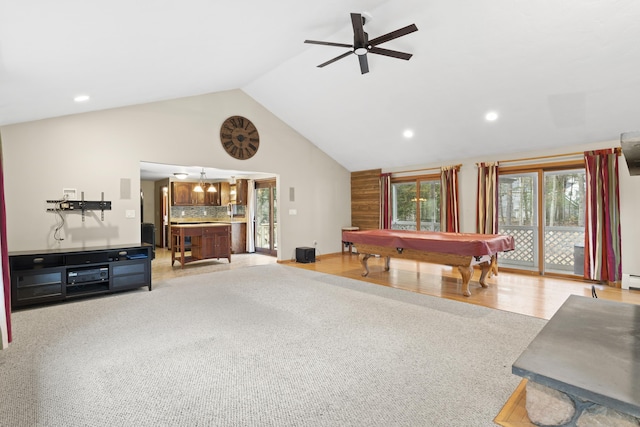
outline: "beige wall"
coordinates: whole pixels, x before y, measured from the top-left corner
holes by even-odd
[[[140,183],[141,192],[143,196],[143,217],[142,222],[147,223],[154,223],[155,205],[155,181],[150,181],[142,180]]]
[[[390,172],[445,166],[445,165],[462,164],[459,174],[459,200],[461,232],[475,232],[475,223],[477,173],[476,163],[512,160],[541,156],[575,153],[601,148],[617,147],[621,145],[617,140],[569,147],[564,147],[558,150],[536,151],[531,151],[503,156],[489,156],[481,158],[473,158],[442,164],[421,164],[399,169],[386,169],[382,172]],[[640,222],[637,218],[640,211],[640,176],[630,176],[624,157],[620,156],[619,162],[621,213],[623,287],[628,287],[630,275],[640,276]],[[533,160],[532,162],[540,163],[553,161],[553,159]],[[513,166],[513,162],[504,165]]]
[[[287,197],[279,197],[279,259],[292,259],[298,246],[312,246],[315,239],[319,253],[331,253],[340,251],[340,229],[350,223],[350,175],[348,171],[240,90],[224,92],[6,126],[1,128],[5,171],[9,251],[38,250],[58,247],[71,249],[111,244],[137,244],[140,240],[140,186],[139,161],[253,171],[278,174],[280,193],[288,195],[290,186],[295,188],[295,202],[290,202]],[[260,149],[253,158],[243,161],[233,159],[224,152],[219,141],[219,129],[223,121],[231,115],[242,115],[251,119],[260,131]],[[85,200],[99,200],[102,191],[112,203],[112,210],[105,213],[105,221],[100,221],[100,212],[88,213],[84,223],[78,213],[66,213],[61,242],[56,242],[53,237],[57,215],[46,212],[46,200],[61,198],[63,188],[74,188],[85,192]],[[128,209],[136,212],[136,218],[125,218]]]

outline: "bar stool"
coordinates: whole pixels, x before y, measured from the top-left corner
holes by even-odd
[[[352,249],[353,243],[345,240],[344,236],[344,232],[347,231],[359,231],[359,227],[343,227],[342,230],[343,233],[342,238],[342,254],[344,254],[346,248],[348,247],[348,251],[351,256],[352,253]]]

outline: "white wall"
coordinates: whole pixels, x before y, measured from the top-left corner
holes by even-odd
[[[465,159],[461,161],[453,161],[446,164],[421,164],[399,169],[386,169],[382,172],[393,172],[458,164],[462,164],[459,174],[459,192],[460,224],[462,232],[475,232],[477,171],[476,163],[513,160],[541,156],[575,153],[602,148],[620,147],[619,141],[615,140],[563,148],[558,150],[536,151],[523,152],[519,154],[499,157],[486,157]],[[622,246],[623,287],[627,287],[628,275],[640,276],[640,221],[637,216],[640,211],[640,176],[630,176],[624,156],[619,156],[620,197]],[[552,159],[532,160],[533,163],[543,163],[555,161]],[[504,166],[513,166],[513,163],[504,163]]]
[[[265,172],[279,175],[279,185],[288,196],[279,199],[279,259],[291,259],[297,246],[312,246],[314,240],[318,240],[318,250],[323,253],[339,252],[341,228],[350,224],[350,173],[308,141],[240,90],[224,92],[6,126],[1,128],[5,171],[9,251],[36,250],[61,247],[72,249],[104,245],[136,244],[140,242],[140,161]],[[88,213],[83,223],[78,213],[67,213],[60,243],[52,238],[57,215],[46,212],[46,200],[61,198],[63,188],[69,187],[84,191],[86,200],[99,200],[101,191],[112,204],[112,210],[105,213],[105,220],[100,222],[100,212]],[[242,115],[251,119],[260,132],[260,149],[253,158],[243,161],[234,159],[223,151],[219,138],[220,125],[231,115]],[[295,203],[288,200],[289,187],[295,187]],[[136,218],[124,218],[127,210],[135,210]],[[298,215],[289,215],[290,209],[295,209]]]
[[[142,222],[147,223],[155,223],[154,217],[155,213],[155,185],[154,181],[141,180],[140,186],[143,197],[143,217]]]

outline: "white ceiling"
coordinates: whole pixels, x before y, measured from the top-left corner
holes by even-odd
[[[214,1],[210,0],[115,0],[96,2],[77,0],[0,0],[0,125],[237,88],[242,89],[349,170],[398,167],[547,148],[619,139],[620,133],[640,129],[640,47],[640,2],[636,0],[387,0],[271,0]],[[419,31],[379,46],[415,54],[410,61],[368,54],[370,73],[361,76],[355,54],[321,69],[315,66],[346,51],[342,48],[303,44],[305,39],[352,43],[349,12],[366,12],[373,18],[364,26],[371,39],[415,22]],[[73,103],[73,96],[87,92],[92,100],[81,104]],[[501,117],[495,122],[484,121],[484,114],[495,109]],[[401,134],[408,127],[416,133],[409,141]]]
[[[181,173],[185,173],[189,176],[183,179],[190,181],[198,181],[202,178],[209,182],[238,179],[247,178],[258,179],[262,179],[274,177],[274,174],[267,174],[253,171],[239,170],[228,170],[209,167],[193,166],[171,165],[148,162],[140,162],[140,176],[142,180],[158,180],[166,178],[170,178],[173,180],[179,180],[174,174]],[[200,176],[203,171],[205,176]]]

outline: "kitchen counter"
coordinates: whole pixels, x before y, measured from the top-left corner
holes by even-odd
[[[227,258],[231,263],[231,234],[232,226],[228,223],[190,223],[186,224],[172,224],[171,229],[171,240],[172,266],[178,258],[183,269],[184,264],[188,262],[214,258]],[[191,252],[190,256],[186,256],[186,237],[191,238]],[[178,251],[179,257],[175,257]]]
[[[219,223],[224,224],[241,223],[245,223],[247,222],[246,218],[242,217],[243,218],[225,219],[210,219],[212,220],[190,218],[184,219],[171,219],[171,225],[190,224],[207,224],[211,223],[214,224]]]
[[[190,223],[172,223],[172,228],[191,228],[210,227],[223,226],[228,225],[231,223],[217,222],[192,222]]]

